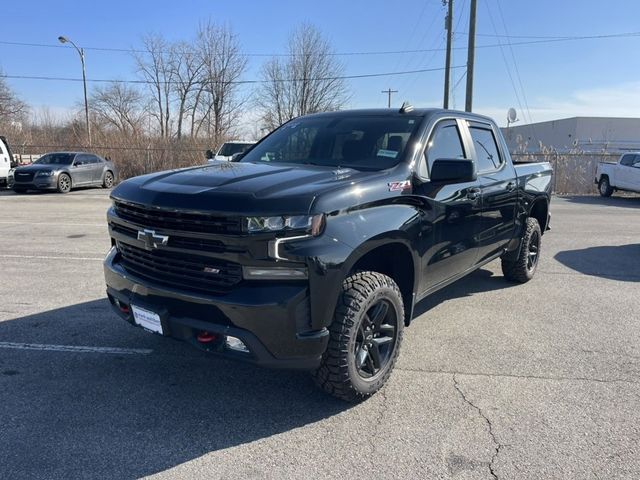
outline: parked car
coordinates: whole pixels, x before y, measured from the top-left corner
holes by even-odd
[[[28,190],[56,190],[61,193],[68,193],[74,187],[100,186],[110,189],[114,184],[117,173],[115,166],[112,162],[94,154],[83,152],[53,152],[44,155],[30,165],[16,168],[13,173],[13,191],[22,193]]]
[[[7,140],[4,136],[0,136],[0,187],[4,186],[9,188],[9,173],[15,167],[12,154]]]
[[[608,197],[612,195],[614,191],[627,191],[640,193],[640,153],[626,153],[621,155],[617,162],[600,162],[597,167],[595,181],[601,196]]]
[[[215,155],[211,155],[211,151],[210,150],[207,156],[208,161],[221,160],[230,161],[235,154],[240,154],[245,152],[257,142],[251,141],[228,141],[223,144]]]
[[[108,222],[112,245],[104,263],[108,298],[120,318],[158,334],[183,340],[212,353],[267,366],[311,370],[319,386],[329,393],[349,401],[362,399],[376,392],[387,381],[399,353],[404,328],[412,322],[415,303],[491,261],[500,258],[506,279],[525,283],[533,277],[539,261],[543,233],[548,228],[552,170],[548,162],[514,166],[499,128],[486,116],[436,109],[412,109],[406,106],[401,109],[343,111],[310,115],[292,120],[261,140],[237,163],[218,162],[209,166],[147,175],[125,181],[112,191]]]

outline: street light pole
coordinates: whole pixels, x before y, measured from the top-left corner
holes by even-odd
[[[83,85],[84,94],[85,116],[87,132],[89,147],[92,143],[91,134],[91,130],[89,118],[88,99],[87,95],[86,72],[84,50],[83,48],[79,48],[74,42],[63,36],[58,37],[58,39],[63,44],[68,42],[75,48],[79,55],[81,60],[82,69]]]

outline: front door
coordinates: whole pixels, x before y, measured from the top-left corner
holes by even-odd
[[[423,235],[425,248],[422,254],[422,294],[469,269],[475,264],[477,256],[477,242],[476,237],[480,229],[481,215],[481,197],[478,181],[460,183],[444,184],[434,184],[426,178],[414,187],[415,194],[425,197],[425,207],[423,211]],[[440,120],[432,130],[421,161],[425,163],[417,170],[427,177],[434,161],[440,159],[459,159],[472,158],[462,139],[460,126],[457,120]]]
[[[71,171],[73,184],[75,186],[90,184],[93,179],[93,170],[94,166],[91,162],[91,155],[85,154],[78,154],[75,158]]]

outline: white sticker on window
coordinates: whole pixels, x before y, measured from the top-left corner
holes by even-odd
[[[398,154],[398,152],[397,151],[381,149],[379,150],[378,151],[377,156],[379,156],[391,158],[396,158]]]

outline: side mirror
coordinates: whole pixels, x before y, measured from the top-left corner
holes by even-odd
[[[210,160],[214,158],[214,154],[212,150],[210,149],[208,149],[205,154],[207,160]]]
[[[475,181],[477,177],[474,166],[473,160],[467,159],[436,159],[431,168],[430,177],[431,183],[463,183]]]
[[[238,162],[244,155],[244,153],[240,152],[232,155],[230,161],[233,162]]]

